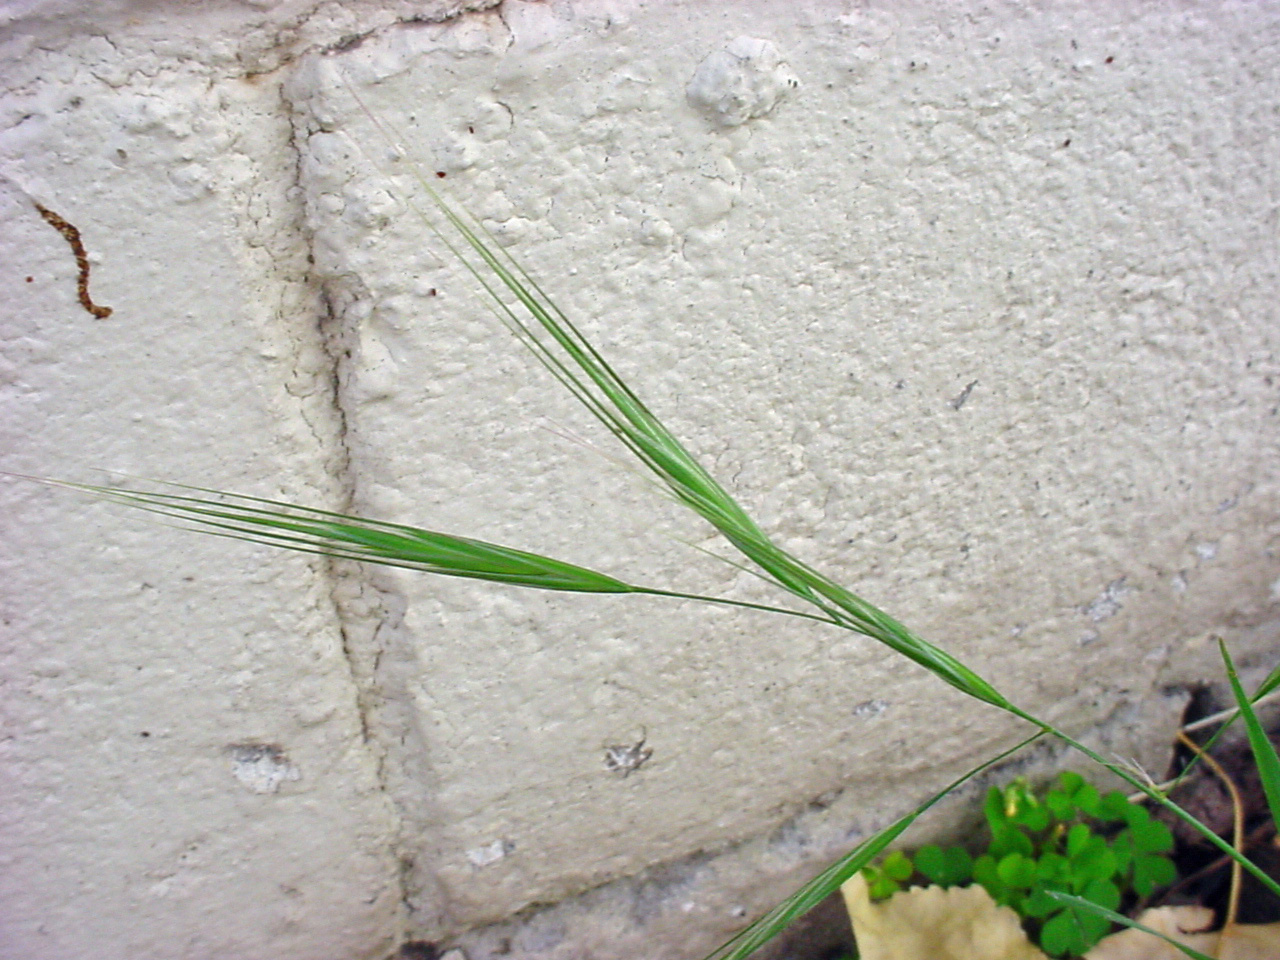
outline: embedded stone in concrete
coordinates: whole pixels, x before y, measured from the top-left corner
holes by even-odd
[[[710,54],[699,64],[687,88],[688,100],[709,118],[726,127],[738,126],[749,120],[767,115],[787,93],[799,86],[799,82],[774,45],[769,41],[743,36],[735,39],[725,47]]]

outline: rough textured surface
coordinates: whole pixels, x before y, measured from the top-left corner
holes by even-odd
[[[98,467],[347,509],[522,546],[654,585],[767,601],[763,584],[686,546],[715,546],[705,530],[605,456],[609,440],[510,340],[417,217],[421,188],[356,99],[509,248],[778,541],[961,656],[1016,700],[1115,752],[1154,762],[1184,685],[1217,674],[1207,632],[1225,632],[1247,665],[1271,666],[1280,616],[1276,167],[1280,17],[1262,4],[1185,11],[1063,3],[1033,16],[1013,2],[956,11],[834,2],[64,3],[14,6],[0,39],[5,94],[0,106],[0,297],[4,297],[0,469],[81,478]],[[259,957],[379,957],[405,936],[459,943],[478,957],[694,957],[827,860],[1014,736],[1016,727],[864,640],[785,620],[654,600],[541,595],[326,564],[165,530],[28,484],[3,484],[4,795],[0,803],[0,956]],[[101,320],[80,305],[74,253],[35,204],[80,228]]]

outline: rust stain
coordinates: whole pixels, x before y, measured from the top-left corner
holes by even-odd
[[[112,308],[95,304],[90,297],[89,290],[90,263],[78,229],[56,213],[36,202],[36,208],[43,218],[61,234],[71,246],[78,267],[77,289],[79,302],[87,312],[100,319],[108,317],[113,313]]]

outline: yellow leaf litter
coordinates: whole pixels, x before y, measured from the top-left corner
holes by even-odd
[[[1218,960],[1277,960],[1280,956],[1280,924],[1265,924],[1255,925],[1233,924],[1214,932],[1201,932],[1212,924],[1214,915],[1208,908],[1196,906],[1158,907],[1147,911],[1136,918],[1138,922],[1190,947]],[[1107,937],[1085,956],[1085,960],[1185,960],[1186,955],[1168,943],[1137,929],[1127,929]]]
[[[867,884],[859,873],[841,886],[862,960],[1048,960],[1045,954],[1028,942],[1014,910],[997,905],[982,886],[943,888],[937,886],[912,888],[879,903],[871,904]]]
[[[944,889],[936,886],[912,888],[879,903],[871,903],[866,882],[858,873],[843,885],[842,890],[862,960],[1048,960],[1047,956],[1027,940],[1015,911],[996,904],[982,886]],[[1217,932],[1201,932],[1213,922],[1213,912],[1204,907],[1186,906],[1149,909],[1137,921],[1217,960],[1280,960],[1280,924],[1252,925],[1232,924]],[[1185,955],[1163,940],[1141,931],[1129,929],[1107,936],[1085,955],[1085,960],[1185,960]]]

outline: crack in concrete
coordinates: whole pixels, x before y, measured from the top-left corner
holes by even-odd
[[[293,154],[293,182],[290,192],[297,202],[295,224],[304,240],[309,267],[302,281],[313,290],[322,309],[317,313],[312,329],[318,338],[318,348],[328,362],[316,379],[323,378],[324,390],[334,421],[334,429],[321,431],[304,412],[304,418],[320,448],[330,447],[325,471],[338,485],[338,512],[352,512],[358,485],[351,445],[351,425],[343,386],[342,363],[347,351],[342,342],[346,333],[340,312],[325,284],[315,273],[315,234],[307,225],[306,208],[308,202],[304,166],[306,131],[300,121],[301,112],[281,84],[279,95],[289,123],[289,145]],[[363,744],[370,754],[379,791],[395,814],[390,853],[400,868],[389,882],[393,883],[400,916],[396,940],[403,939],[403,928],[413,911],[409,886],[403,864],[403,816],[390,788],[387,748],[375,730],[377,657],[371,672],[363,668],[348,601],[344,594],[354,580],[357,595],[365,593],[367,574],[355,564],[345,564],[351,569],[341,569],[339,561],[329,558],[323,568],[347,672],[355,692],[355,706]],[[383,611],[380,603],[374,615]]]
[[[422,669],[402,628],[407,601],[391,574],[342,560],[327,563],[330,598],[336,612],[343,655],[354,690],[362,740],[374,762],[377,784],[396,818],[390,852],[399,866],[390,882],[400,905],[401,939],[409,931],[436,937],[459,926],[448,918],[448,899],[432,864],[415,855],[439,818],[432,805],[434,775],[428,746],[417,723],[414,688]],[[297,219],[310,264],[305,277],[320,306],[314,327],[325,367],[311,376],[322,388],[334,420],[327,428],[324,445],[334,449],[325,471],[338,483],[339,512],[357,513],[360,498],[362,447],[352,404],[358,402],[361,303],[373,298],[358,276],[342,268],[328,276],[318,262],[324,241],[319,233],[324,211],[311,209],[316,188],[308,167],[312,136],[325,131],[305,97],[290,97],[287,82],[281,84],[281,98],[290,120],[289,139],[293,162],[293,192],[299,211]],[[442,23],[496,8],[501,0],[480,0],[452,5],[444,16],[421,15],[406,17],[280,57],[275,68],[297,63],[306,52],[316,56],[340,56],[379,34],[416,25]]]
[[[286,68],[307,55],[324,55],[339,54],[356,49],[369,39],[389,30],[411,25],[437,25],[460,19],[468,15],[500,8],[505,0],[463,0],[434,13],[416,13],[397,17],[369,28],[342,33],[337,39],[307,43],[302,38],[311,22],[322,19],[321,10],[343,7],[343,3],[318,4],[309,11],[278,27],[273,38],[258,55],[258,59],[266,61],[257,66],[247,68],[243,75],[247,79],[253,79]],[[274,58],[269,58],[268,53],[274,53]]]
[[[445,900],[433,871],[410,854],[423,846],[421,833],[437,820],[428,801],[433,775],[428,759],[429,752],[417,726],[410,683],[419,670],[402,628],[407,601],[392,577],[378,568],[332,559],[327,564],[330,598],[335,610],[343,654],[354,689],[362,739],[374,762],[378,787],[396,816],[391,851],[398,868],[392,882],[401,908],[401,924],[439,929],[447,925],[442,914]],[[282,88],[281,95],[290,116],[290,142],[294,157],[294,192],[301,206],[299,222],[312,266],[306,277],[322,306],[313,328],[326,364],[315,380],[321,381],[335,422],[325,446],[336,446],[325,471],[339,484],[338,513],[359,513],[361,445],[353,413],[360,344],[360,311],[351,309],[373,297],[356,276],[346,273],[325,277],[315,268],[320,240],[306,213],[313,185],[309,183],[306,163],[312,131],[307,107],[292,102]]]

